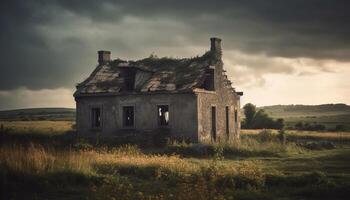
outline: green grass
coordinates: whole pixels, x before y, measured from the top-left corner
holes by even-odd
[[[24,109],[10,110],[0,111],[0,120],[5,121],[10,121],[8,120],[17,121],[26,121],[41,120],[69,121],[73,121],[75,118],[75,109],[71,108],[27,108],[29,109]]]
[[[47,122],[31,122],[31,131],[25,131],[22,124],[13,124],[0,134],[0,181],[2,199],[348,199],[350,192],[350,137],[338,133],[326,132],[287,132],[287,143],[283,145],[277,133],[268,131],[250,131],[243,134],[239,143],[221,144],[189,144],[178,142],[170,143],[164,148],[153,148],[141,149],[133,145],[109,146],[103,144],[89,143],[64,132],[70,131],[67,124],[66,131],[58,124],[51,129],[45,129]],[[321,145],[319,150],[306,149],[303,145],[306,141],[316,143],[330,139],[336,148],[326,149]]]
[[[343,104],[325,104],[323,105],[279,105],[260,107],[263,109],[272,117],[277,119],[278,118],[283,118],[285,121],[286,127],[294,127],[296,123],[301,122],[308,123],[312,124],[313,123],[325,125],[327,129],[332,130],[330,129],[335,129],[335,125],[342,125],[349,126],[350,122],[350,106]],[[350,127],[346,127],[349,129]]]

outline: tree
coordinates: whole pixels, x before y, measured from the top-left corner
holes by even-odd
[[[260,109],[255,115],[253,119],[251,128],[257,129],[266,128],[273,128],[274,124],[274,120],[268,116],[268,114],[262,109]]]
[[[275,123],[275,127],[276,129],[280,129],[280,130],[284,128],[284,119],[282,118],[278,118]]]
[[[245,116],[245,124],[246,128],[251,128],[252,126],[252,125],[256,111],[256,106],[250,103],[247,104],[243,107]]]
[[[281,118],[275,120],[271,117],[262,109],[256,110],[256,106],[250,103],[248,103],[243,107],[245,116],[245,120],[243,121],[242,126],[243,128],[260,129],[264,128],[271,129],[283,129],[284,127],[284,120]]]
[[[300,130],[301,130],[305,127],[304,126],[303,122],[299,121],[299,122],[295,124],[295,129]]]

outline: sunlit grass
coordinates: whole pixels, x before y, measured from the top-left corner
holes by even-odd
[[[170,143],[166,148],[141,149],[134,145],[110,146],[98,145],[82,140],[74,140],[69,137],[64,137],[64,131],[71,131],[71,124],[64,122],[46,122],[13,122],[4,125],[4,129],[9,128],[3,135],[0,148],[0,183],[7,195],[4,199],[61,199],[69,197],[73,199],[248,199],[297,199],[301,196],[324,198],[336,197],[341,199],[349,194],[347,189],[350,176],[348,155],[350,149],[346,145],[339,147],[337,142],[335,149],[311,150],[305,149],[298,144],[299,139],[303,141],[312,135],[315,141],[322,141],[326,138],[340,138],[339,133],[329,132],[286,132],[287,142],[283,142],[278,135],[278,131],[242,130],[241,141],[223,144],[189,144],[181,142]],[[36,133],[45,139],[34,139]],[[29,136],[20,141],[21,136]],[[10,138],[15,132],[17,137]],[[292,135],[294,140],[288,140]]]

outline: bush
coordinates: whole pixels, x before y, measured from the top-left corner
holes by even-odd
[[[283,129],[284,127],[284,119],[280,118],[276,120],[275,120],[268,115],[263,109],[261,109],[256,112],[256,106],[250,103],[248,103],[243,107],[246,119],[242,122],[242,128],[247,128],[260,129],[264,128],[275,129]]]
[[[296,123],[294,127],[296,128],[294,129],[301,130],[316,131],[322,131],[326,129],[326,127],[324,125],[320,124],[315,124],[317,123],[312,124],[306,123],[304,124],[303,122],[300,122]]]
[[[336,148],[335,144],[333,142],[325,141],[314,141],[316,142],[312,142],[302,143],[299,145],[307,149],[314,150],[331,149],[332,149]]]
[[[347,131],[348,129],[348,127],[344,125],[336,125],[335,127],[335,131]]]

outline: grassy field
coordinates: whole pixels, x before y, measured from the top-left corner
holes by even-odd
[[[264,109],[271,117],[276,118],[284,118],[287,127],[294,127],[295,124],[299,122],[313,124],[315,123],[325,125],[327,129],[334,129],[336,125],[343,125],[349,128],[350,120],[350,106],[343,104],[326,104],[322,105],[278,105],[261,107],[258,109]]]
[[[0,121],[5,121],[9,120],[16,121],[41,121],[45,120],[64,121],[71,121],[75,120],[75,112],[76,112],[74,108],[29,108],[25,109],[21,109],[11,110],[0,111]]]
[[[350,133],[346,132],[339,133],[329,132],[300,132],[294,131],[281,134],[276,131],[246,130],[242,131],[241,141],[230,144],[189,144],[178,142],[169,143],[164,148],[139,148],[134,145],[108,146],[100,142],[88,142],[74,136],[71,122],[37,121],[33,122],[0,122],[3,126],[0,136],[1,140],[0,153],[0,175],[1,199],[348,199],[350,195]]]

